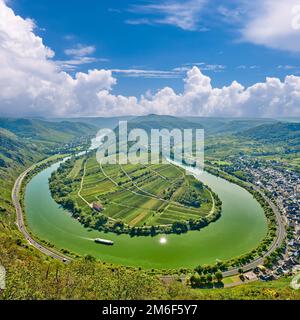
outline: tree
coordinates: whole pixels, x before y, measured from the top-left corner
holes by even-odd
[[[217,282],[221,282],[223,279],[223,277],[222,272],[218,271],[217,273],[216,271],[215,277],[217,281]]]
[[[200,276],[203,272],[203,267],[200,265],[196,267],[195,270]]]
[[[90,255],[86,255],[84,258],[85,261],[94,262],[96,261],[96,258],[94,256]]]
[[[100,215],[95,224],[95,228],[98,229],[100,229],[103,225],[107,223],[108,219],[108,218],[103,215]]]
[[[213,278],[212,274],[208,273],[210,274],[207,274],[206,279],[208,283],[211,283],[213,279]]]
[[[74,199],[68,198],[65,203],[65,208],[70,210],[71,212],[74,208],[75,204],[73,200]]]
[[[200,285],[200,279],[199,275],[192,275],[190,279],[191,286],[195,288],[195,287],[199,287]]]
[[[201,275],[200,278],[200,284],[204,284],[206,281],[206,276],[205,275]]]
[[[206,274],[210,273],[211,271],[211,266],[209,265],[204,265],[203,269],[203,273]]]

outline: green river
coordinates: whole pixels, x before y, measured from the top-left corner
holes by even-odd
[[[53,171],[60,165],[57,163],[37,174],[26,186],[25,199],[25,209],[27,222],[30,230],[37,236],[53,244],[59,249],[63,248],[75,253],[82,255],[90,254],[103,261],[111,263],[141,267],[143,268],[170,269],[184,267],[194,267],[200,264],[208,264],[216,262],[216,259],[225,260],[246,253],[257,246],[267,233],[267,222],[262,208],[252,195],[242,188],[221,178],[205,172],[199,178],[218,194],[223,203],[222,216],[218,221],[199,231],[193,231],[180,235],[165,235],[166,241],[159,241],[163,236],[149,237],[131,237],[127,235],[118,235],[111,233],[105,233],[86,229],[76,220],[72,218],[68,212],[64,210],[52,199],[48,184],[48,179]],[[114,246],[107,246],[94,243],[94,238],[102,238],[114,241]]]

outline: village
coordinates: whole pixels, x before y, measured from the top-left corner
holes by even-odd
[[[286,249],[281,259],[276,262],[271,268],[267,269],[262,266],[258,267],[254,271],[261,280],[267,281],[277,279],[281,276],[294,274],[300,270],[300,182],[300,177],[297,173],[285,168],[279,161],[264,161],[247,157],[240,157],[229,166],[222,169],[230,174],[241,171],[245,173],[246,180],[252,183],[256,186],[265,191],[266,194],[276,205],[280,209],[287,231]]]

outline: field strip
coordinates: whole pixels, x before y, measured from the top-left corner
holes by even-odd
[[[153,196],[150,196],[146,194],[143,194],[137,192],[128,188],[122,187],[124,186],[119,186],[117,182],[107,175],[102,166],[102,164],[100,161],[100,167],[102,172],[104,176],[108,179],[115,185],[119,188],[124,189],[122,190],[126,190],[136,195],[145,197],[153,199]],[[141,190],[144,193],[146,192],[142,190]],[[131,181],[133,180],[129,177],[131,180]]]
[[[79,198],[80,198],[90,207],[92,207],[90,203],[81,195],[81,193],[83,186],[84,179],[86,172],[86,161],[84,164],[83,173],[82,180],[81,178],[80,188],[77,194]]]
[[[106,173],[103,167],[101,162],[99,162],[100,168],[104,176],[116,186],[120,189],[125,190],[133,194],[141,197],[145,197],[154,200],[158,200],[162,202],[167,204],[163,211],[159,213],[157,217],[150,218],[150,220],[156,220],[163,217],[164,213],[170,212],[170,206],[173,207],[173,211],[177,207],[180,212],[180,207],[190,211],[187,213],[191,218],[191,215],[199,216],[199,211],[193,208],[187,208],[185,205],[172,201],[161,198],[141,188],[131,177],[125,170],[121,165],[119,165],[121,170],[126,176],[130,181],[131,185],[128,187],[120,186],[117,181],[116,181]],[[125,208],[133,209],[138,210],[136,209],[141,209],[145,211],[140,214],[132,219],[129,223],[130,224],[134,223],[135,224],[140,222],[148,213],[152,212],[156,212],[155,210],[139,207],[132,207],[111,201],[112,204],[121,206]],[[213,213],[215,208],[213,204],[213,207],[210,212],[209,215]],[[210,193],[213,200],[214,205],[214,200],[212,194]],[[176,215],[177,211],[174,211],[175,216]],[[137,191],[133,190],[137,188]],[[172,214],[173,212],[171,208]],[[183,214],[185,212],[181,212]],[[172,166],[176,167],[175,165]]]
[[[178,170],[179,174],[180,172],[183,177],[184,175],[184,173],[179,169],[181,168],[177,166],[172,163],[168,162],[169,165],[174,166],[172,167],[176,169],[177,172]],[[165,168],[161,170],[162,172],[167,169]]]
[[[115,204],[115,205],[131,209],[142,209],[153,213],[157,212],[154,210],[145,208],[132,206],[127,205],[115,202],[116,201],[110,201],[110,203]],[[96,199],[100,201],[101,201],[96,195],[95,197]]]
[[[145,190],[144,190],[135,183],[129,175],[120,164],[120,167],[123,172],[131,181],[134,186],[139,190],[153,198],[164,201],[167,201],[164,199],[162,199],[151,193]]]
[[[150,167],[152,166],[148,166],[148,167],[144,165],[143,166],[143,167],[154,173],[154,174],[159,176],[163,179],[167,181],[168,181],[168,178],[162,175],[157,171],[155,171],[155,170]]]
[[[74,166],[70,172],[69,171],[68,178],[70,178],[75,179],[80,171],[84,159],[77,159],[79,160],[75,160],[75,162]]]
[[[122,189],[126,190],[136,195],[151,198],[149,199],[161,200],[169,204],[169,203],[167,200],[163,199],[159,199],[158,197],[154,197],[146,194],[141,194],[137,192],[130,189],[119,186],[117,182],[112,179],[112,178],[107,175],[102,166],[102,165],[101,161],[99,164],[102,172],[104,176],[108,179],[114,184],[118,187]],[[121,168],[122,170],[131,181],[133,185],[137,187],[138,189],[144,193],[145,193],[145,191],[141,189],[137,186],[135,184],[132,180],[130,176],[126,173],[128,172],[123,171],[123,168]],[[149,211],[152,209],[144,209]]]
[[[143,189],[136,184],[129,175],[120,164],[120,167],[124,174],[130,179],[132,183],[136,188],[144,193],[147,193],[145,194],[150,196],[149,197],[162,201],[169,204],[177,205],[177,202],[171,201],[161,198],[160,198],[153,194]],[[182,205],[178,203],[179,206],[186,207]]]
[[[142,212],[129,222],[130,225],[134,226],[136,225],[148,215],[148,212],[146,211],[144,211]]]
[[[199,213],[196,209],[188,207],[188,208],[184,205],[180,203],[174,201],[168,200],[161,198],[158,197],[152,194],[138,186],[132,179],[120,164],[121,171],[122,170],[127,177],[131,180],[133,185],[138,189],[144,193],[148,194],[151,197],[169,204],[175,206],[176,206],[187,209],[190,211],[194,211],[195,213],[195,214],[199,215]],[[175,180],[172,184],[176,183],[176,181]]]

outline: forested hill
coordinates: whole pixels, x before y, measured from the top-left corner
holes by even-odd
[[[54,122],[57,122],[66,121],[71,122],[84,123],[95,127],[99,130],[100,129],[113,129],[118,126],[120,120],[121,121],[129,121],[136,117],[133,116],[118,116],[114,117],[89,117],[69,118],[57,118],[47,119]]]
[[[35,140],[41,140],[51,142],[63,143],[80,136],[85,136],[97,133],[96,132],[96,127],[92,125],[84,123],[70,122],[69,121],[53,122],[36,119],[22,119],[4,118],[0,118],[0,128],[8,130],[15,134],[17,137]]]
[[[185,119],[199,125],[205,129],[205,135],[214,135],[218,134],[221,135],[228,134],[232,134],[247,130],[261,125],[269,124],[273,124],[278,122],[277,120],[266,118],[230,118],[198,117],[185,117]]]
[[[67,121],[54,123],[35,119],[16,119],[0,118],[0,174],[2,169],[15,168],[19,166],[23,166],[31,163],[40,158],[53,153],[58,148],[64,144],[83,137],[87,137],[96,133],[96,128],[87,124],[67,122]]]
[[[273,124],[278,123],[278,121],[271,119],[250,119],[228,118],[218,118],[196,117],[177,117],[171,116],[150,114],[150,115],[136,117],[128,120],[128,131],[135,128],[143,129],[149,133],[153,129],[166,129],[171,130],[176,128],[181,130],[186,129],[204,129],[206,135],[216,135],[233,134],[262,125]],[[115,130],[118,131],[118,126]]]
[[[275,124],[257,126],[257,127],[239,133],[239,137],[240,136],[262,142],[269,143],[280,143],[284,142],[288,145],[293,145],[295,146],[300,145],[300,123],[287,123],[279,122]]]
[[[25,165],[27,161],[30,162],[35,159],[35,154],[41,156],[42,152],[38,150],[38,145],[28,143],[26,140],[18,137],[12,132],[2,128],[0,128],[0,168],[8,168],[12,166],[15,161],[17,165]]]
[[[128,123],[128,131],[136,128],[145,130],[147,133],[151,133],[151,129],[160,129],[158,130],[165,129],[169,130],[178,129],[182,130],[185,129],[200,129],[204,127],[201,124],[190,121],[183,118],[177,118],[179,117],[161,115],[149,114],[151,115],[137,117],[132,119]],[[115,131],[118,133],[119,127],[116,127]]]
[[[89,124],[75,123],[65,121],[56,123],[34,119],[16,119],[0,118],[0,212],[14,212],[10,202],[10,193],[15,179],[20,172],[34,163],[59,152],[64,152],[66,148],[75,147],[80,143],[89,141],[89,136],[94,135],[97,129]]]

